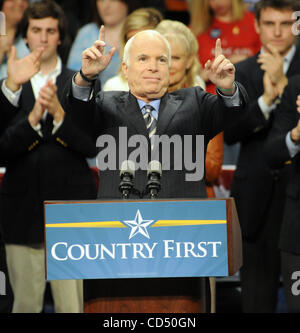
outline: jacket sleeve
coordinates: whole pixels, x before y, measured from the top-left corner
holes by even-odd
[[[2,82],[4,81],[1,81],[0,84],[0,136],[6,127],[9,123],[14,117],[18,111],[18,109],[13,106],[7,99],[4,95],[1,88],[2,86]]]
[[[203,110],[202,114],[200,127],[202,128],[202,133],[210,140],[218,134],[223,131],[227,128],[233,123],[239,120],[247,110],[246,106],[247,106],[249,100],[247,92],[243,86],[243,85],[236,81],[236,84],[238,88],[240,104],[237,106],[227,107],[224,102],[224,99],[219,95],[214,95],[209,93],[205,93],[202,89],[197,87],[197,100],[199,109]]]
[[[245,140],[259,132],[264,129],[268,126],[268,122],[265,117],[259,106],[257,97],[249,80],[247,75],[244,71],[244,69],[240,69],[237,66],[236,75],[236,79],[244,86],[246,91],[249,92],[249,97],[250,101],[247,105],[247,111],[233,122],[225,129],[224,134],[224,141],[228,144],[234,144],[241,141]]]

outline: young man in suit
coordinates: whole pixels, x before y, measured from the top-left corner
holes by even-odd
[[[96,197],[96,188],[92,173],[86,161],[86,157],[91,157],[96,154],[95,144],[76,126],[77,120],[63,111],[58,101],[61,96],[65,81],[74,74],[62,65],[58,52],[59,47],[63,42],[65,31],[65,19],[61,8],[53,2],[37,2],[30,5],[24,14],[22,24],[25,41],[32,52],[38,49],[42,50],[40,71],[34,75],[28,71],[23,77],[10,60],[7,77],[1,84],[0,99],[4,100],[9,112],[16,112],[16,115],[3,134],[0,140],[1,161],[7,169],[2,184],[0,196],[0,213],[6,248],[9,275],[14,295],[13,312],[41,312],[43,307],[44,290],[46,285],[44,267],[44,233],[43,200],[69,200],[92,199]],[[56,312],[82,312],[82,288],[81,281],[68,280],[50,282]],[[43,106],[46,100],[47,108]]]
[[[0,264],[1,284],[1,288],[0,305],[0,313],[9,313],[12,311],[13,303],[13,295],[9,279],[6,260],[6,254],[1,223],[0,224]],[[21,59],[17,59],[11,56],[10,61],[14,67],[18,70],[20,76],[25,75],[28,70],[32,73],[37,72],[39,67],[40,62],[40,58],[42,50],[36,49],[35,51],[26,57]],[[6,99],[0,97],[0,136],[12,120],[16,114],[15,112],[6,107]],[[15,49],[13,46],[12,52],[15,53]],[[0,158],[1,161],[1,155]]]
[[[285,194],[285,202],[283,219],[279,245],[283,270],[283,282],[286,302],[288,312],[300,313],[300,307],[299,285],[300,279],[300,247],[299,243],[300,225],[300,204],[299,200],[300,196],[300,124],[299,116],[300,110],[300,75],[296,75],[290,79],[282,97],[281,102],[276,111],[273,122],[267,142],[265,146],[265,151],[269,165],[273,168],[284,168],[286,162],[291,163],[291,172]]]
[[[292,17],[293,12],[299,9],[299,2],[291,0],[261,0],[255,4],[256,28],[262,43],[262,49],[260,53],[236,65],[236,77],[246,88],[249,94],[250,100],[247,113],[224,132],[224,140],[229,144],[240,142],[241,146],[237,165],[231,189],[231,194],[235,199],[242,231],[243,241],[243,266],[240,273],[242,290],[242,304],[244,312],[275,312],[276,308],[280,274],[280,256],[278,248],[279,231],[281,226],[286,183],[288,178],[288,166],[280,171],[270,169],[266,162],[263,147],[273,121],[273,112],[287,83],[290,76],[300,73],[300,50],[295,45],[296,37],[293,32],[295,21]]]
[[[210,95],[198,87],[181,90],[169,94],[167,90],[169,85],[169,70],[171,54],[167,40],[156,31],[148,30],[138,33],[127,42],[124,52],[123,71],[130,87],[130,92],[100,92],[96,95],[93,83],[99,72],[107,66],[114,51],[105,54],[104,29],[102,25],[99,34],[99,39],[82,53],[82,69],[69,84],[64,107],[72,114],[84,114],[83,126],[89,127],[95,141],[105,135],[116,140],[116,151],[112,151],[116,160],[116,168],[100,171],[101,182],[98,193],[98,198],[119,198],[120,168],[123,160],[127,160],[134,150],[132,146],[128,146],[127,153],[119,142],[122,128],[126,130],[126,137],[121,143],[137,135],[144,138],[145,145],[140,147],[144,155],[150,158],[152,146],[152,132],[156,135],[154,142],[162,135],[170,137],[176,134],[180,139],[185,140],[185,136],[189,136],[192,142],[179,157],[177,150],[171,151],[169,156],[161,156],[160,152],[157,156],[170,162],[170,168],[162,170],[161,187],[158,198],[205,198],[206,194],[204,177],[189,179],[191,170],[184,162],[181,169],[176,168],[175,160],[187,154],[203,164],[207,142],[244,111],[247,95],[243,87],[235,81],[234,65],[222,55],[221,40],[216,41],[216,58],[205,65],[211,80],[217,84],[218,95]],[[182,294],[196,297],[199,287],[199,279],[178,279],[171,279],[89,280],[85,281],[85,301],[97,297],[128,296],[175,295]],[[134,185],[141,192],[145,189],[147,182],[147,169],[140,167],[135,172]],[[195,144],[198,135],[204,135],[204,144],[203,149]],[[145,118],[149,117],[146,108],[152,108],[149,124],[151,131],[147,129]],[[162,149],[154,144],[154,149]],[[198,159],[203,153],[203,160]],[[133,192],[132,197],[136,197]]]

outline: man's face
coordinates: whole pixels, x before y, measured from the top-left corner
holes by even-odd
[[[286,54],[294,43],[295,41],[295,35],[293,34],[292,27],[296,19],[292,19],[292,15],[293,11],[289,9],[279,10],[274,9],[269,6],[261,11],[259,22],[255,21],[255,26],[257,31],[260,35],[261,42],[263,47],[267,49],[267,44],[270,44],[276,48],[283,57]]]
[[[40,19],[29,19],[29,23],[25,40],[29,47],[30,51],[32,51],[39,47],[44,47],[45,49],[42,55],[42,61],[47,61],[57,56],[57,46],[61,44],[58,26],[58,20],[51,17]]]
[[[129,51],[129,64],[122,64],[124,74],[127,79],[131,93],[136,97],[148,102],[149,100],[161,98],[167,90],[169,83],[169,65],[168,60],[169,54],[167,46],[163,40],[157,36],[151,36],[148,34],[141,33],[134,39]]]

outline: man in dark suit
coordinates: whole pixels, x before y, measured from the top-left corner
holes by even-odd
[[[74,74],[63,66],[58,55],[58,47],[63,43],[64,29],[64,15],[59,6],[53,2],[36,2],[27,8],[22,22],[25,40],[31,51],[42,48],[40,71],[36,74],[22,76],[16,67],[9,60],[8,77],[1,84],[0,100],[4,101],[6,110],[17,113],[0,138],[1,160],[6,169],[0,192],[0,215],[6,249],[9,275],[14,295],[13,312],[40,312],[43,307],[43,300],[46,283],[44,272],[44,223],[43,200],[68,200],[93,199],[96,195],[96,188],[92,173],[86,161],[86,157],[92,157],[96,152],[94,143],[76,126],[78,120],[63,111],[58,101],[61,97],[64,83]],[[68,280],[70,281],[51,281],[51,288],[56,312],[82,312],[82,290],[81,281]]]
[[[9,313],[12,311],[13,303],[13,295],[12,290],[9,279],[6,260],[6,253],[4,243],[2,227],[0,222],[0,272],[2,272],[5,281],[0,281],[5,284],[0,287],[5,289],[0,291],[5,293],[2,295],[1,293],[0,302],[0,313]],[[18,74],[18,78],[24,79],[29,73],[30,76],[38,72],[40,65],[40,58],[42,53],[42,49],[37,49],[24,58],[17,59],[16,54],[16,50],[14,46],[12,48],[12,54],[9,59],[10,65],[15,69]],[[11,108],[7,108],[7,102],[5,98],[0,94],[0,137],[3,132],[16,115],[16,110],[11,110]],[[1,155],[0,158],[1,161]]]
[[[81,123],[88,128],[98,146],[106,138],[113,138],[116,143],[116,150],[111,151],[116,161],[115,167],[100,171],[99,198],[119,198],[120,168],[123,160],[131,159],[133,147],[122,148],[122,144],[127,145],[129,139],[138,136],[145,139],[141,149],[150,162],[152,154],[170,162],[170,167],[165,169],[162,162],[163,168],[159,198],[206,198],[204,174],[199,177],[192,175],[188,163],[183,163],[181,169],[176,168],[176,161],[187,156],[191,157],[199,163],[204,163],[205,150],[210,139],[241,114],[245,108],[247,95],[242,86],[235,82],[234,65],[222,55],[221,41],[217,39],[215,59],[207,62],[206,67],[211,79],[219,87],[217,96],[209,94],[198,87],[185,89],[169,94],[167,90],[169,83],[169,67],[171,59],[170,49],[165,38],[155,31],[145,31],[138,33],[126,43],[124,53],[123,70],[131,92],[103,92],[95,93],[92,84],[98,73],[108,65],[114,50],[105,55],[104,27],[101,27],[98,40],[82,53],[82,69],[70,83],[64,106],[71,114],[84,114],[85,120]],[[95,298],[97,294],[102,297],[151,295],[177,295],[181,293],[196,296],[198,287],[198,279],[177,279],[136,279],[126,280],[85,280],[85,300]],[[181,152],[175,149],[167,156],[161,156],[161,146],[157,147],[157,140],[164,135],[170,138],[176,134],[183,142],[188,135],[191,139],[190,144]],[[136,169],[134,181],[135,187],[141,192],[145,189],[147,181],[147,168]],[[204,147],[198,147],[196,143],[198,135],[204,135]],[[100,155],[105,150],[103,145],[97,158],[99,168],[101,168]],[[126,129],[126,138],[121,138],[121,128]],[[152,133],[156,133],[153,150]],[[203,153],[203,160],[196,159]],[[150,121],[146,120],[150,112]],[[156,149],[160,152],[155,154]]]
[[[256,27],[262,43],[262,49],[260,53],[236,65],[236,77],[246,88],[250,96],[249,110],[244,117],[233,124],[224,132],[224,139],[229,144],[240,142],[241,148],[231,190],[231,194],[235,199],[242,231],[243,241],[243,266],[240,273],[242,289],[242,303],[244,312],[274,312],[276,308],[280,274],[280,256],[278,248],[278,242],[279,232],[282,220],[283,202],[288,174],[288,167],[280,171],[270,169],[266,162],[263,150],[263,145],[266,139],[273,121],[273,112],[287,83],[290,76],[300,73],[300,50],[294,46],[296,36],[292,33],[295,21],[292,17],[293,12],[299,9],[299,2],[291,0],[268,0],[260,1],[255,5]]]
[[[283,270],[283,282],[288,312],[300,312],[300,290],[299,286],[300,276],[300,245],[299,241],[300,229],[300,136],[300,122],[299,118],[300,108],[300,75],[296,75],[290,79],[282,97],[281,102],[276,111],[270,133],[265,148],[265,150],[268,162],[272,168],[284,168],[286,163],[291,163],[291,171],[290,178],[285,193],[285,203],[283,219],[279,245],[281,252],[281,258]]]

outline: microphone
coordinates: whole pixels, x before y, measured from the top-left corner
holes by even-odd
[[[121,192],[123,200],[124,199],[128,199],[133,189],[133,181],[135,174],[135,167],[134,162],[133,162],[129,160],[126,160],[122,162],[120,173],[120,179],[121,179],[119,187],[119,191]]]
[[[162,169],[161,164],[158,160],[153,160],[149,162],[148,167],[147,174],[148,180],[146,188],[147,189],[147,193],[150,193],[150,196],[152,199],[157,197],[158,193],[161,189],[161,185],[160,181],[162,174]]]

